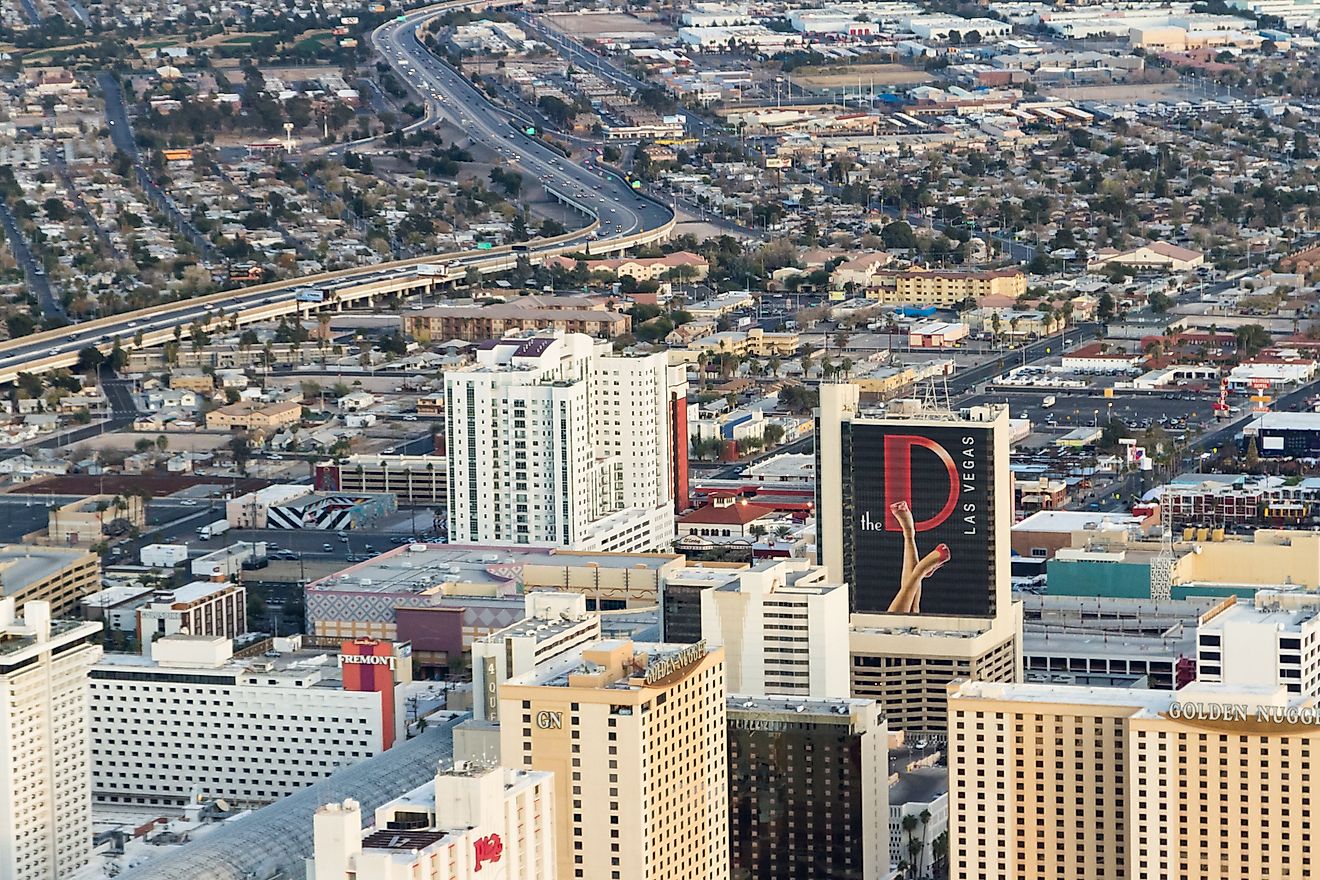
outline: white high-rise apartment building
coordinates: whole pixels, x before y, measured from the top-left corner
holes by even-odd
[[[49,602],[27,601],[22,620],[15,617],[15,599],[0,599],[0,793],[0,878],[7,880],[60,880],[74,875],[89,862],[92,842],[89,737],[89,668],[101,657],[101,648],[90,640],[101,628],[97,622],[51,621]]]
[[[641,551],[667,547],[673,540],[675,495],[681,494],[683,458],[675,446],[674,412],[685,404],[686,382],[683,367],[670,367],[664,353],[638,357],[614,356],[610,344],[581,334],[540,334],[488,343],[477,354],[477,364],[445,374],[447,448],[449,452],[450,540],[455,543],[509,542],[561,546],[580,550]]]

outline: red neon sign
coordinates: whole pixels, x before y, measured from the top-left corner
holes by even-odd
[[[498,862],[502,856],[503,848],[502,841],[498,834],[491,834],[474,841],[474,871],[480,871],[484,862]]]

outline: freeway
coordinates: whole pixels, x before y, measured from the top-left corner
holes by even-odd
[[[509,116],[417,42],[417,28],[449,10],[471,4],[468,0],[422,9],[378,28],[373,37],[387,63],[425,95],[429,119],[452,118],[473,140],[499,151],[513,166],[539,180],[548,191],[594,220],[576,233],[519,246],[530,258],[586,248],[599,252],[618,249],[666,235],[674,215],[669,207],[631,190],[619,176],[583,168],[514,128]],[[126,348],[163,342],[176,327],[184,331],[193,323],[217,324],[221,314],[245,316],[245,320],[273,317],[298,310],[298,290],[310,284],[325,291],[326,303],[337,301],[337,292],[378,282],[399,281],[418,277],[418,266],[440,263],[446,266],[442,280],[461,279],[469,267],[485,274],[507,270],[511,262],[509,246],[482,251],[434,255],[237,290],[153,307],[0,343],[0,382],[12,381],[18,371],[38,371],[73,365],[80,350],[93,345],[107,351],[117,341]],[[114,129],[126,121],[116,115]]]
[[[374,44],[388,65],[424,99],[428,116],[442,116],[466,133],[471,140],[499,153],[515,168],[598,216],[601,236],[627,235],[667,223],[671,216],[670,209],[631,190],[623,180],[576,165],[539,140],[522,132],[509,112],[496,107],[464,77],[425,48],[418,40],[418,30],[449,10],[445,8],[432,8],[380,26],[373,35]]]

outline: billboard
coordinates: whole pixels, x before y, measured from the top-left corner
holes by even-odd
[[[886,423],[853,423],[849,430],[850,486],[846,486],[845,528],[851,531],[846,563],[851,572],[854,610],[859,612],[988,617],[995,615],[995,447],[993,426],[962,422],[945,424],[890,422]]]
[[[297,302],[320,303],[325,301],[325,294],[323,290],[315,288],[306,287],[295,290],[295,298]]]

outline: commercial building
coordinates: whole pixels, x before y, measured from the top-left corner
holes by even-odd
[[[884,418],[863,414],[856,384],[822,384],[816,438],[819,461],[816,506],[818,556],[834,582],[848,583],[851,609],[852,696],[877,699],[891,729],[913,734],[941,734],[945,724],[945,685],[956,678],[1015,682],[1021,678],[1021,606],[1010,599],[1010,531],[1012,521],[1007,412],[1000,408],[976,407],[962,415],[926,409],[916,401],[895,401]]]
[[[339,461],[317,463],[315,470],[315,489],[320,492],[391,493],[401,502],[431,504],[446,504],[448,496],[448,458],[440,455],[420,455],[360,454]]]
[[[442,633],[447,646],[433,648],[458,657],[477,638],[516,623],[525,616],[524,593],[540,589],[578,593],[587,597],[589,608],[613,609],[654,606],[666,577],[683,568],[683,557],[675,554],[580,553],[558,549],[508,545],[415,544],[395,549],[308,584],[305,590],[307,624],[312,635],[339,639],[364,637],[415,641]],[[448,620],[424,613],[431,611],[454,615]]]
[[[211,430],[227,430],[238,429],[266,433],[277,431],[283,427],[297,423],[301,420],[302,408],[300,403],[290,401],[267,404],[251,401],[243,401],[215,409],[206,414],[206,427]]]
[[[231,527],[249,529],[265,529],[269,527],[269,512],[271,508],[286,504],[309,494],[311,490],[306,484],[274,484],[229,499],[225,506],[225,516]]]
[[[673,536],[675,508],[686,505],[686,373],[681,366],[670,367],[663,353],[636,357],[612,356],[610,346],[578,333],[503,340],[480,347],[475,366],[445,373],[446,447],[450,454],[449,508],[450,538],[457,543],[499,542],[561,546],[579,550],[644,551],[667,547]]]
[[[559,877],[589,880],[727,880],[730,876],[729,787],[723,651],[703,645],[635,644],[628,640],[609,640],[583,646],[504,683],[499,690],[501,761],[508,767],[549,772],[555,776],[556,852]]]
[[[126,535],[134,528],[141,529],[145,524],[145,508],[142,498],[133,496],[92,495],[52,509],[49,514],[47,535],[52,543],[62,545],[96,544],[112,533]]]
[[[139,584],[109,587],[86,596],[81,600],[82,619],[101,622],[106,632],[137,633],[137,609],[150,601],[155,591],[152,587]]]
[[[362,528],[397,510],[397,500],[393,494],[362,494],[340,492],[327,494],[312,493],[269,507],[267,513],[267,528],[283,529],[344,530]]]
[[[458,766],[451,772],[438,772],[434,779],[376,809],[372,826],[363,831],[360,804],[351,799],[322,806],[314,815],[314,859],[307,880],[482,880],[491,876],[556,880],[554,841],[555,816],[551,774],[501,768]]]
[[[1320,412],[1266,412],[1255,416],[1242,427],[1239,444],[1244,453],[1249,445],[1254,445],[1257,454],[1263,457],[1281,458],[1314,457],[1320,456]]]
[[[846,585],[828,582],[824,566],[812,566],[804,559],[764,560],[721,585],[700,593],[702,636],[709,645],[724,647],[726,682],[731,693],[841,700],[849,695],[848,601]]]
[[[587,267],[591,272],[601,271],[608,272],[620,277],[629,276],[640,282],[671,279],[689,281],[703,280],[708,275],[709,263],[705,258],[691,252],[681,251],[668,254],[661,257],[646,258],[628,257],[593,260],[586,263]],[[548,266],[559,266],[571,270],[577,263],[565,257],[551,257],[544,262]]]
[[[1282,687],[1290,694],[1320,696],[1320,596],[1309,591],[1285,591],[1261,590],[1250,604],[1230,598],[1202,621],[1197,632],[1197,680],[1234,687]]]
[[[889,876],[887,728],[876,703],[869,700],[817,700],[730,694],[727,705],[731,877],[735,880],[832,880],[880,880]]]
[[[182,634],[201,636],[217,636],[231,640],[247,632],[246,619],[246,590],[244,586],[228,582],[196,581],[180,587],[155,590],[149,602],[136,609],[138,639],[144,656],[151,656],[152,641],[163,636]]]
[[[139,558],[142,565],[153,568],[164,568],[168,569],[187,561],[188,557],[188,548],[186,544],[150,544],[142,547],[139,553]]]
[[[190,568],[192,576],[199,579],[220,582],[237,578],[243,569],[243,565],[252,560],[266,557],[266,542],[236,542],[191,560]]]
[[[1095,880],[1163,880],[1170,877],[1297,879],[1310,874],[1312,788],[1305,781],[1315,749],[1320,747],[1320,719],[1311,697],[1290,696],[1283,687],[1244,687],[1196,682],[1176,691],[962,681],[949,687],[950,876],[1010,880],[1054,880],[1063,876]]]
[[[585,595],[573,593],[559,593],[546,590],[526,594],[526,617],[513,625],[474,640],[472,644],[472,673],[473,717],[479,721],[499,721],[499,685],[510,678],[525,674],[563,654],[601,638],[600,614],[587,611]]]
[[[556,331],[566,333],[579,333],[598,338],[611,339],[629,332],[632,320],[628,314],[611,310],[603,299],[584,297],[543,297],[529,295],[510,302],[479,306],[443,305],[403,315],[404,332],[420,342],[453,340],[480,342],[523,331]]]
[[[100,563],[97,554],[76,548],[24,545],[0,545],[0,588],[5,598],[13,598],[20,606],[34,600],[47,601],[55,618],[78,618],[81,599],[100,589]]]
[[[92,792],[101,803],[176,806],[187,804],[195,785],[207,796],[250,806],[271,803],[341,768],[385,751],[401,733],[403,712],[393,690],[397,659],[391,644],[344,645],[344,655],[370,652],[380,663],[342,662],[342,673],[331,653],[302,652],[245,662],[233,660],[231,640],[218,636],[172,635],[155,641],[151,660],[134,655],[111,654],[91,670]]]
[[[52,620],[49,602],[33,600],[23,605],[23,618],[17,617],[14,597],[0,598],[0,726],[0,791],[0,877],[15,880],[63,880],[79,873],[91,860],[92,838],[89,751],[88,670],[101,654],[101,648],[92,641],[101,626],[94,622]]]
[[[947,842],[949,785],[947,768],[941,762],[942,750],[928,742],[917,741],[916,748],[894,742],[901,737],[891,736],[889,755],[889,822],[888,845],[890,866],[899,870],[899,877],[906,872],[917,877],[947,876],[940,868],[947,864],[940,841]]]

